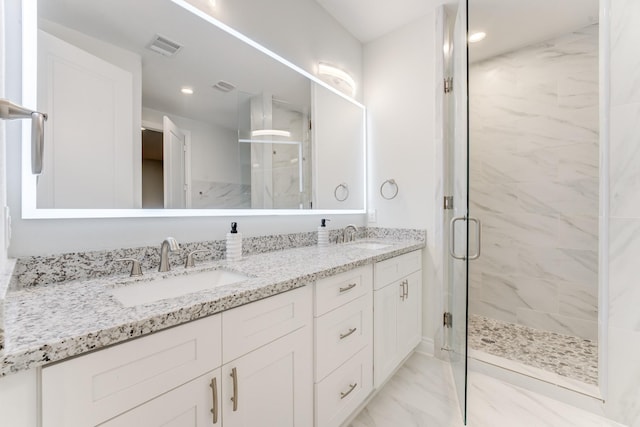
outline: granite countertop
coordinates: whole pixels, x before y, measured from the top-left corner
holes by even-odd
[[[108,278],[78,281],[52,285],[44,285],[7,292],[4,310],[5,321],[4,349],[0,356],[0,376],[58,361],[213,314],[273,295],[310,284],[316,280],[358,267],[387,259],[415,250],[424,248],[425,242],[421,240],[374,239],[390,246],[380,249],[368,249],[353,243],[334,245],[324,248],[313,246],[282,250],[247,256],[236,262],[218,261],[204,262],[189,270],[176,265],[170,273],[146,272],[141,278],[130,278],[122,275]],[[249,279],[233,284],[133,307],[125,307],[108,292],[112,288],[147,281],[153,287],[153,279],[219,268],[248,275]]]

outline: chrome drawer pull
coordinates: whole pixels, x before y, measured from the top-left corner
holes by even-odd
[[[213,424],[216,424],[218,420],[218,397],[217,384],[217,380],[214,376],[214,378],[212,378],[210,386],[212,389],[213,406],[211,410],[211,412],[213,416]]]
[[[341,392],[340,395],[340,399],[344,399],[346,397],[352,392],[354,391],[354,390],[357,386],[357,382],[349,385],[350,389],[346,392]]]
[[[346,292],[356,287],[358,285],[355,283],[353,283],[343,288],[339,288],[339,292],[342,293]]]
[[[238,389],[237,374],[237,370],[234,366],[230,375],[232,377],[233,381],[233,397],[232,395],[231,400],[233,403],[233,412],[237,411],[238,405]]]
[[[346,338],[351,335],[355,332],[356,332],[357,328],[351,328],[347,333],[341,334],[340,335],[340,340]]]

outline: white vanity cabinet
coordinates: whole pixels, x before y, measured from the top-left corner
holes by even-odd
[[[256,301],[207,317],[101,350],[47,366],[39,370],[41,427],[134,426],[177,426],[184,427],[208,425],[230,427],[337,427],[343,424],[389,376],[421,340],[421,251],[418,250],[374,264],[360,267],[318,280],[315,284]]]
[[[372,291],[373,279],[372,266],[368,265],[327,278],[318,280],[315,285],[315,349],[316,353],[315,374],[316,427],[337,427],[356,410],[372,391],[373,379],[373,332]]]
[[[43,368],[42,373],[42,427],[94,426],[103,423],[107,426],[200,426],[204,425],[245,426],[290,426],[313,425],[312,352],[312,288],[308,286],[93,353]],[[225,360],[222,348],[231,348],[230,358]]]
[[[382,385],[404,359],[419,343],[421,339],[422,313],[422,273],[421,269],[422,251],[418,250],[374,264],[374,271],[374,372],[374,384],[376,388]]]
[[[313,422],[313,334],[312,313],[313,290],[311,285],[224,312],[222,316],[223,328],[222,407],[224,427],[251,427],[255,426],[282,427],[312,426]]]
[[[44,367],[41,376],[42,427],[52,427],[95,426],[180,386],[221,366],[221,315],[215,315],[206,318],[56,364]]]

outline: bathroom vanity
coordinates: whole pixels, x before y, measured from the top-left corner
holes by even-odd
[[[353,415],[417,345],[421,338],[421,266],[423,241],[380,239],[323,247],[309,246],[247,256],[238,262],[217,261],[206,263],[188,271],[178,267],[169,273],[148,273],[141,278],[117,278],[99,279],[13,291],[7,297],[6,349],[2,357],[2,374],[27,371],[39,384],[34,401],[28,405],[41,414],[41,426],[219,425],[232,426],[339,426]],[[245,280],[166,299],[135,305],[122,304],[114,290],[135,286],[153,293],[153,287],[165,280],[187,279],[219,268],[246,276]],[[50,324],[35,313],[50,312]],[[0,387],[11,375],[0,379]]]

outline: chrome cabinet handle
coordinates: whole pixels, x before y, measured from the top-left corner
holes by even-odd
[[[474,217],[470,217],[467,219],[471,222],[474,222],[476,226],[476,237],[477,249],[475,254],[474,255],[470,255],[468,259],[471,260],[475,260],[479,258],[481,254],[481,245],[482,229],[482,225],[480,220]]]
[[[211,412],[213,416],[213,424],[216,424],[218,420],[218,395],[217,384],[217,380],[214,376],[211,381],[210,386],[212,388],[212,392],[213,406],[211,410]]]
[[[230,375],[232,377],[233,381],[233,397],[232,395],[231,400],[233,403],[233,412],[237,411],[238,405],[238,389],[237,374],[237,370],[234,366]]]
[[[349,386],[349,390],[345,392],[341,392],[340,394],[340,398],[341,400],[347,397],[350,393],[354,391],[354,390],[357,386],[357,382],[353,384],[350,384]]]
[[[461,256],[456,255],[455,246],[455,223],[459,221],[466,221],[466,217],[455,217],[451,219],[450,224],[449,250],[450,255],[455,259],[462,260],[466,260],[466,254]]]
[[[339,292],[342,293],[346,292],[356,287],[358,285],[355,283],[353,283],[343,288],[339,288]]]
[[[340,337],[340,340],[344,339],[351,335],[355,332],[356,332],[357,328],[350,328],[349,331],[343,334],[340,334],[339,339]]]

